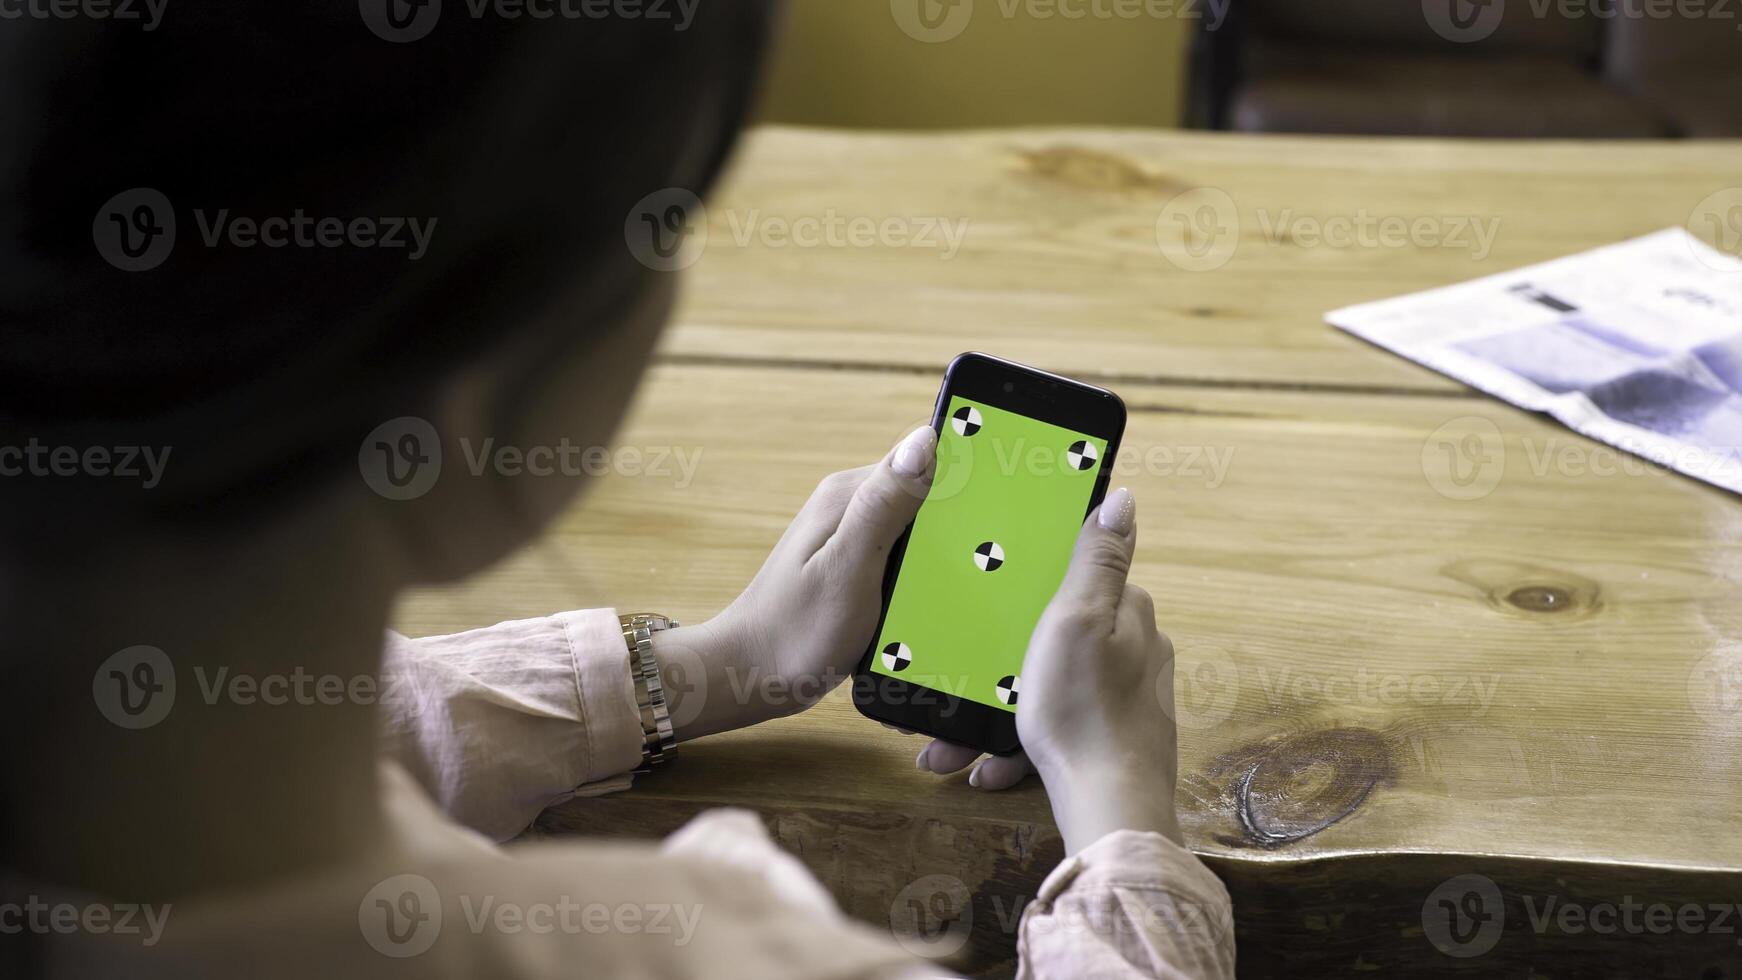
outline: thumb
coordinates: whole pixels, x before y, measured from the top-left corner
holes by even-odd
[[[914,430],[884,458],[858,487],[849,501],[831,544],[842,541],[845,547],[888,550],[915,516],[929,489],[936,462],[937,432],[928,425]]]
[[[1116,608],[1125,590],[1135,546],[1135,499],[1128,489],[1122,487],[1107,495],[1100,507],[1090,515],[1079,534],[1070,565],[1059,591],[1060,597],[1109,609]]]

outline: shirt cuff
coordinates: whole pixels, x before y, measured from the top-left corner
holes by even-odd
[[[1093,918],[1116,915],[1146,932],[1158,930],[1170,935],[1172,944],[1232,949],[1234,930],[1231,900],[1222,882],[1190,851],[1158,833],[1120,830],[1107,834],[1060,864],[1042,884],[1033,911],[1042,917],[1061,905],[1071,905]]]
[[[615,609],[590,609],[562,613],[553,617],[562,627],[569,644],[582,720],[587,734],[588,756],[583,762],[583,785],[626,775],[641,764],[644,739],[627,649]]]

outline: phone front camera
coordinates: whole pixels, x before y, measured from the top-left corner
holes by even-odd
[[[1006,381],[1003,385],[1003,391],[1006,393],[1010,393],[1014,391],[1014,383]]]

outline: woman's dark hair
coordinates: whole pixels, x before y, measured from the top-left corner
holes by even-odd
[[[636,259],[625,239],[626,218],[646,196],[677,187],[700,195],[718,173],[745,111],[771,20],[766,0],[530,0],[225,0],[215,3],[132,1],[136,21],[89,15],[0,24],[0,436],[0,528],[28,531],[48,508],[79,522],[122,511],[185,513],[354,462],[361,439],[377,422],[411,411],[436,379],[535,319],[557,292],[579,290],[602,314],[661,274]],[[169,448],[161,486],[142,492],[139,480],[56,477],[51,452]],[[275,246],[248,244],[270,218]],[[382,241],[398,225],[399,248]]]

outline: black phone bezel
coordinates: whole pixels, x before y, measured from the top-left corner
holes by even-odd
[[[947,369],[933,410],[932,427],[941,433],[950,399],[958,396],[1100,438],[1108,444],[1083,519],[1101,503],[1108,489],[1127,419],[1125,404],[1112,391],[979,352],[967,352],[956,357]],[[912,528],[910,523],[891,550],[883,580],[881,609],[873,636],[853,675],[852,692],[856,707],[864,716],[907,730],[968,745],[991,754],[1008,755],[1021,749],[1013,713],[873,672],[871,666]]]

